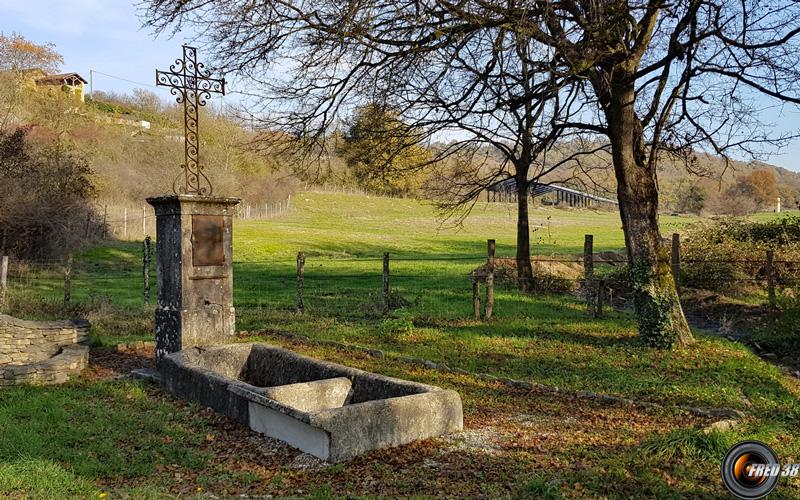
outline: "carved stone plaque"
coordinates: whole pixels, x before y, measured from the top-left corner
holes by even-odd
[[[192,234],[191,238],[192,246],[192,264],[195,266],[217,266],[225,264],[225,260],[223,240],[224,232],[224,216],[192,215]]]

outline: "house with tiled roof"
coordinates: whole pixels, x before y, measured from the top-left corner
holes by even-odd
[[[35,79],[36,86],[59,86],[63,89],[72,93],[83,102],[85,97],[84,90],[84,86],[89,82],[76,72],[66,73],[47,75]]]

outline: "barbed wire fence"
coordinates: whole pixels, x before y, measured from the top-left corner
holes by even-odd
[[[262,312],[267,309],[291,310],[300,314],[311,308],[343,316],[363,314],[380,315],[413,303],[412,295],[432,316],[443,312],[425,308],[425,298],[436,294],[461,314],[476,319],[491,319],[496,311],[495,286],[510,288],[515,285],[516,258],[495,255],[495,240],[487,240],[487,255],[397,255],[342,257],[298,252],[297,257],[234,261],[235,306],[239,313]],[[140,304],[146,309],[154,305],[156,293],[154,244],[149,236],[143,240],[141,258],[89,257],[77,261],[72,257],[24,262],[3,257],[0,263],[0,311],[4,308],[9,296],[45,299],[68,306],[77,301],[100,299],[131,305]],[[574,294],[584,299],[590,316],[601,317],[605,308],[623,303],[628,282],[625,256],[612,252],[594,252],[592,235],[585,235],[583,257],[533,257],[534,289],[545,292]],[[723,283],[729,290],[746,288],[766,292],[766,304],[776,308],[778,291],[800,285],[800,260],[777,259],[773,250],[765,250],[763,259],[713,259],[680,258],[680,236],[675,232],[672,241],[671,267],[680,294],[686,289],[719,290]],[[747,277],[714,272],[716,265],[746,265],[750,273]]]

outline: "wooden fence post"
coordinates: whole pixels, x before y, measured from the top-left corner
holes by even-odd
[[[145,206],[142,206],[142,234],[143,236],[147,236],[146,217],[146,210]]]
[[[489,239],[487,242],[487,265],[486,288],[486,295],[484,316],[487,320],[492,318],[494,299],[494,271],[495,257],[496,243],[494,239]]]
[[[774,250],[767,250],[767,261],[766,266],[768,289],[768,298],[770,307],[775,308],[776,306],[775,284],[774,275]]]
[[[125,207],[124,210],[123,222],[124,226],[123,231],[124,239],[127,239],[128,233],[128,214],[127,207]]]
[[[390,309],[390,288],[389,275],[390,271],[389,264],[389,252],[385,252],[383,258],[383,288],[384,308],[387,313]]]
[[[680,254],[680,233],[672,233],[671,258],[671,267],[677,293],[679,297],[681,293],[681,277]]]
[[[4,254],[0,260],[0,311],[5,307],[5,301],[7,290],[7,277],[8,273],[9,257]]]
[[[597,316],[596,303],[597,305],[597,288],[594,282],[593,238],[593,235],[587,233],[584,238],[584,273],[585,289],[587,305],[587,313],[591,316]]]
[[[103,240],[107,239],[107,214],[108,210],[107,209],[107,205],[104,205],[103,227]]]
[[[150,294],[151,290],[150,285],[150,274],[151,252],[151,239],[149,235],[144,238],[143,245],[143,298],[144,306],[147,307],[150,303]]]
[[[474,318],[479,321],[481,317],[481,310],[480,287],[480,280],[473,272],[472,277],[472,295]]]
[[[72,272],[73,258],[71,254],[69,254],[66,260],[64,268],[64,287],[63,302],[65,307],[69,307],[71,300],[71,284]]]
[[[603,315],[604,298],[606,285],[604,279],[600,279],[597,283],[597,293],[596,298],[595,311],[594,316],[598,318],[602,317]]]
[[[302,313],[304,312],[303,292],[304,280],[304,267],[305,259],[304,252],[298,252],[297,257],[297,278],[296,301],[296,308],[297,312]]]

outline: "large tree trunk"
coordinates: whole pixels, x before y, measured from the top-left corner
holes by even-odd
[[[648,164],[641,123],[633,110],[634,96],[633,89],[617,87],[605,109],[612,148],[612,155],[616,178],[620,213],[627,251],[630,277],[640,336],[650,345],[661,347],[669,347],[675,344],[686,346],[691,343],[693,338],[683,313],[671,271],[669,250],[661,238],[658,223],[658,191],[655,167]]]
[[[533,273],[531,261],[530,246],[529,214],[528,199],[528,186],[527,182],[520,182],[518,178],[516,185],[517,189],[518,216],[517,229],[516,262],[518,277],[518,286],[520,290],[527,292],[533,291]]]

